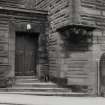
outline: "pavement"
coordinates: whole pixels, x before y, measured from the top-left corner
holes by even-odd
[[[27,95],[11,94],[0,94],[0,105],[105,105],[105,98],[103,97],[69,97],[53,96],[43,96]]]

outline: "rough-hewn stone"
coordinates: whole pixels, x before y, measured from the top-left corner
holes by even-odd
[[[88,90],[86,90],[92,94],[97,94],[97,69],[98,71],[97,64],[97,60],[95,60],[100,58],[98,58],[101,53],[100,51],[102,48],[105,49],[101,45],[101,49],[100,49],[99,45],[97,49],[96,50],[97,44],[101,44],[104,46],[104,32],[103,33],[104,27],[104,0],[79,0],[53,0],[51,1],[46,1],[50,4],[48,4],[48,8],[49,16],[48,14],[49,24],[49,32],[48,43],[49,63],[49,67],[50,75],[55,78],[62,78],[67,80],[67,85],[74,86],[72,85],[84,86],[84,85],[88,87]],[[93,43],[87,50],[84,44],[81,46],[75,46],[75,47],[66,40],[64,38],[62,34],[58,32],[55,30],[65,26],[71,25],[73,24],[92,27],[96,26],[97,28],[93,33]],[[98,51],[99,53],[99,55],[98,56]],[[43,0],[42,4],[44,2]]]
[[[0,11],[0,87],[5,87],[13,84],[15,77],[15,44],[16,32],[18,31],[27,32],[27,24],[31,24],[32,30],[31,28],[31,32],[39,33],[38,45],[39,49],[38,47],[37,68],[37,75],[40,79],[43,75],[48,74],[45,72],[48,72],[48,60],[46,60],[48,57],[47,58],[46,47],[47,49],[46,45],[47,41],[46,40],[46,35],[45,28],[47,23],[46,22],[47,20],[46,15],[47,13],[44,12],[44,10],[42,14],[39,12],[41,11],[35,13],[35,11],[33,12],[29,10],[28,12],[27,9],[23,9],[13,8],[11,9],[10,7],[6,8],[3,7],[2,10],[0,9],[1,13]],[[2,4],[7,7],[8,6],[4,5],[6,3]],[[43,63],[40,62],[43,61]],[[40,50],[41,49],[43,50]]]
[[[33,9],[35,8],[36,1],[34,0],[1,0],[0,2],[0,6],[7,7],[15,8],[13,7],[17,8],[20,8]]]
[[[30,9],[39,9],[40,11],[47,10],[48,12],[48,23],[45,23],[46,19],[42,15],[38,16],[38,17],[32,14],[26,14],[20,13],[18,12],[17,16],[23,20],[25,19],[28,20],[32,19],[37,21],[35,24],[40,21],[38,21],[38,19],[42,22],[35,26],[35,31],[39,30],[40,31],[39,46],[40,46],[38,50],[39,52],[39,59],[37,68],[41,71],[38,75],[42,78],[46,78],[46,77],[54,81],[55,82],[62,82],[62,85],[67,85],[71,87],[73,90],[73,88],[77,89],[77,88],[82,91],[86,91],[90,93],[88,94],[92,94],[96,95],[98,93],[99,85],[98,87],[99,77],[99,61],[102,54],[105,53],[105,22],[105,0],[35,0],[33,4],[33,0],[27,0],[27,2],[24,0],[1,0],[0,2],[0,6],[9,7],[25,8]],[[62,31],[63,30],[68,26],[69,28],[67,29],[71,29],[70,26],[76,25],[73,27],[82,27],[82,28],[85,32],[87,28],[90,28],[94,27],[96,28],[93,32],[92,42],[91,45],[87,46],[86,43],[79,44],[75,44],[71,43],[72,39],[68,39],[69,35],[70,37],[70,32],[67,37]],[[5,43],[0,44],[0,49],[4,50],[5,49],[9,48],[7,52],[3,53],[4,52],[0,51],[0,55],[3,55],[2,60],[0,60],[0,62],[6,64],[6,67],[10,64],[10,68],[14,69],[13,62],[14,64],[14,60],[11,60],[16,56],[9,55],[9,62],[11,63],[8,63],[7,59],[8,57],[8,51],[12,54],[14,54],[13,48],[14,48],[13,44],[16,43],[12,40],[15,38],[10,36],[10,41],[6,40],[6,37],[5,40],[9,44],[3,44]],[[7,20],[5,21],[0,21],[0,34],[5,33],[8,37],[9,35],[7,30],[12,30],[10,26],[11,22]],[[24,25],[28,23],[27,22],[22,25],[16,25],[16,28],[24,28]],[[16,14],[14,13],[13,12],[14,19],[17,20]],[[61,28],[61,32],[57,30]],[[3,69],[5,69],[5,65],[3,65]],[[24,14],[25,16],[27,18],[24,18]],[[41,26],[43,27],[39,27],[39,25]],[[11,35],[11,31],[9,32]],[[9,46],[11,45],[12,47]],[[49,72],[48,70],[49,67]]]

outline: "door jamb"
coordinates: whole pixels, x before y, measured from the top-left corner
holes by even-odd
[[[100,78],[100,59],[97,59],[96,63],[97,65],[97,94],[99,97],[101,93],[101,89]]]

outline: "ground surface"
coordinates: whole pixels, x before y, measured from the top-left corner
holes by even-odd
[[[6,94],[0,94],[0,105],[105,105],[105,98],[101,97],[62,97],[56,96],[58,97],[52,96],[38,96],[22,95]]]

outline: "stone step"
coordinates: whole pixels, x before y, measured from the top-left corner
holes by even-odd
[[[29,79],[25,78],[27,79],[16,79],[16,81],[14,82],[19,83],[17,82],[26,83],[30,83],[41,82],[37,79]]]
[[[11,94],[15,94],[28,95],[32,95],[45,96],[68,96],[71,97],[69,96],[74,97],[79,97],[77,96],[82,97],[86,96],[87,98],[88,94],[89,93],[80,93],[66,92],[0,92],[0,94],[8,94],[6,93]]]
[[[62,88],[42,88],[30,87],[32,88],[28,87],[30,88],[26,87],[14,87],[10,88],[0,88],[0,92],[69,92],[70,90]]]
[[[39,95],[48,96],[46,95],[51,96],[69,96],[72,91],[71,90],[71,89],[64,88],[58,87],[55,83],[49,82],[44,82],[40,81],[34,76],[16,76],[16,80],[14,85],[12,87],[8,88],[2,88],[1,87],[0,92],[4,93],[7,92],[5,93],[20,94],[35,95]]]
[[[37,79],[37,77],[35,76],[16,76],[16,79]]]
[[[53,87],[51,88],[57,87],[57,85],[53,83],[49,82],[31,82],[27,83],[23,82],[16,82],[14,86],[15,87],[41,87],[39,88],[48,87]]]

